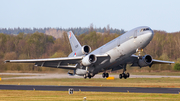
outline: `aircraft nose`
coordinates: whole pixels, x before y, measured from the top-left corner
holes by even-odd
[[[143,40],[151,41],[154,35],[154,34],[153,30],[150,30],[146,32],[143,37]]]

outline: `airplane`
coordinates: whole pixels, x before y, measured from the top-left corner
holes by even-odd
[[[35,63],[35,66],[47,67],[58,68],[73,70],[74,72],[72,73],[68,72],[68,74],[72,76],[79,75],[77,76],[82,76],[86,79],[87,78],[91,79],[93,77],[97,74],[103,71],[102,76],[103,78],[107,78],[109,77],[109,73],[107,73],[107,70],[115,71],[118,70],[123,69],[123,73],[119,74],[120,79],[124,78],[125,79],[130,77],[130,73],[126,73],[126,68],[127,64],[132,64],[131,66],[145,67],[147,66],[151,67],[154,64],[171,64],[175,62],[169,61],[165,61],[153,59],[151,55],[147,54],[141,57],[141,53],[145,47],[149,44],[152,39],[154,35],[153,31],[150,27],[146,26],[140,26],[129,31],[116,38],[100,47],[91,52],[91,47],[87,45],[81,46],[81,44],[80,44],[75,36],[72,31],[67,32],[68,37],[71,47],[72,51],[69,55],[68,57],[54,58],[38,59],[34,59],[12,60],[5,60],[5,64],[6,62],[15,63]],[[139,55],[133,55],[138,52],[139,52]]]

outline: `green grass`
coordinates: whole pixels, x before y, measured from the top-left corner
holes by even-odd
[[[180,78],[138,78],[120,79],[108,80],[101,78],[86,79],[80,78],[63,78],[61,79],[18,79],[4,80],[0,81],[0,84],[10,84],[15,85],[19,84],[24,85],[59,85],[64,86],[62,85],[69,86],[102,86],[119,87],[153,87],[176,88],[180,88]]]
[[[167,76],[165,75],[170,76],[180,76],[180,72],[133,72],[130,74],[135,75],[162,75]]]
[[[173,101],[180,101],[180,94],[160,94],[142,93],[128,93],[110,92],[81,92],[75,91],[74,94],[70,95],[69,96],[68,91],[31,91],[13,90],[0,90],[0,100],[13,101],[23,101],[21,100],[34,101],[83,101],[84,96],[85,97],[88,98],[85,100],[90,101],[118,101],[116,100],[123,101],[165,101],[163,100],[168,101],[166,100]]]

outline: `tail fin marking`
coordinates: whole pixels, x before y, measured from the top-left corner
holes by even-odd
[[[73,52],[79,50],[82,46],[81,45],[75,36],[72,31],[70,31],[66,34],[68,34],[68,38],[71,46],[71,48]]]

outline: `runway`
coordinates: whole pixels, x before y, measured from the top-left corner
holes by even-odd
[[[0,73],[0,75],[12,75],[12,77],[2,78],[1,78],[2,80],[17,79],[51,79],[58,78],[56,79],[65,78],[84,78],[81,76],[70,76],[67,74],[50,73],[49,73]],[[130,78],[180,78],[180,76],[172,76],[156,75],[130,75]],[[100,74],[98,74],[93,77],[94,78],[102,78],[102,75]],[[112,76],[116,78],[119,78],[119,75],[118,74],[114,75],[116,74],[110,74],[110,76]],[[15,76],[18,75],[18,77]]]
[[[49,86],[27,85],[0,85],[0,90],[38,90],[55,91],[68,91],[69,88],[73,88],[75,92],[76,91],[83,91],[100,92],[122,92],[139,93],[166,93],[179,94],[180,90],[180,88],[150,88],[134,87],[106,87],[84,86]]]

